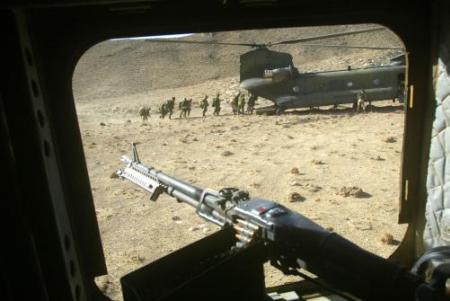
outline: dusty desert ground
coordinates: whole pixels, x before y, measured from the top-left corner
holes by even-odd
[[[146,194],[129,183],[110,176],[121,166],[120,155],[130,154],[131,142],[140,142],[139,149],[141,161],[198,186],[219,189],[225,186],[234,186],[246,189],[253,195],[275,200],[350,239],[365,248],[386,257],[395,250],[396,246],[383,243],[381,238],[388,232],[397,240],[402,239],[406,227],[397,224],[400,164],[404,114],[400,107],[386,104],[383,108],[367,114],[356,114],[344,109],[336,113],[326,111],[278,116],[232,116],[226,106],[227,115],[202,119],[200,109],[195,109],[189,119],[162,120],[154,115],[144,124],[132,113],[117,113],[126,108],[138,108],[140,100],[134,104],[128,99],[111,106],[111,114],[101,113],[106,107],[101,103],[79,103],[78,108],[85,152],[109,275],[100,280],[101,288],[114,299],[120,299],[118,279],[128,272],[209,234],[218,229],[195,215],[193,208],[176,202],[168,196],[162,196],[158,202],[150,202]],[[267,285],[273,285],[285,281],[282,274],[270,269],[267,275]],[[353,186],[361,188],[366,194],[361,197],[342,195],[341,190]],[[293,192],[302,196],[296,202],[291,199]]]
[[[198,102],[205,93],[214,94],[219,90],[228,101],[238,88],[238,76],[203,78],[193,85],[190,81],[173,88],[162,87],[129,94],[125,88],[132,85],[123,82],[123,76],[118,82],[126,87],[110,96],[112,83],[94,85],[88,71],[98,68],[88,63],[80,67],[74,79],[74,91],[88,170],[109,274],[98,279],[98,284],[102,291],[114,300],[121,300],[119,278],[127,273],[214,232],[218,228],[196,216],[193,209],[164,195],[156,202],[150,202],[146,194],[129,183],[113,177],[114,172],[123,166],[119,158],[125,154],[130,155],[131,142],[138,142],[141,161],[201,187],[216,189],[233,186],[248,190],[252,196],[275,200],[355,242],[364,248],[382,256],[387,256],[395,250],[406,229],[404,225],[397,225],[400,171],[404,117],[402,105],[388,101],[375,103],[374,112],[357,114],[348,108],[341,108],[336,112],[323,108],[319,111],[296,111],[280,116],[233,116],[229,104],[223,103],[222,116],[213,117],[210,110],[207,118],[202,119]],[[194,98],[194,108],[189,119],[178,119],[178,111],[172,120],[157,118],[156,109],[161,102],[172,96]],[[364,55],[343,55],[309,62],[309,68],[323,70],[346,66],[350,62],[361,65],[373,61],[371,52]],[[268,267],[265,280],[268,286],[279,284],[293,279],[284,277],[280,272]],[[143,105],[152,105],[152,116],[145,124],[138,118],[138,108]],[[363,190],[355,195],[345,195],[344,191],[353,187]],[[393,245],[381,240],[387,233],[394,237]],[[94,76],[100,82],[110,71]],[[82,82],[91,83],[83,88]]]

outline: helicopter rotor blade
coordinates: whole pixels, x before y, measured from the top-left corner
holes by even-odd
[[[149,39],[145,41],[152,42],[172,43],[176,43],[178,44],[182,43],[187,44],[196,44],[215,45],[236,46],[254,47],[263,46],[258,44],[252,43],[232,43],[226,42],[206,41],[200,41],[180,40],[159,39]]]
[[[403,51],[406,49],[399,47],[377,47],[367,46],[347,45],[337,45],[317,44],[301,43],[297,46],[316,47],[335,48],[341,48],[360,49],[379,50],[399,50]]]
[[[404,50],[403,48],[393,47],[382,47],[360,46],[333,45],[319,44],[305,44],[304,42],[348,35],[365,33],[369,32],[385,30],[387,28],[381,27],[373,28],[343,32],[323,35],[314,36],[296,39],[280,41],[278,42],[265,44],[263,43],[260,44],[256,43],[238,43],[228,42],[206,41],[179,40],[161,39],[149,39],[145,41],[151,42],[172,43],[196,44],[211,45],[235,46],[239,46],[256,48],[260,48],[270,46],[280,45],[295,44],[299,43],[299,46],[318,47],[339,48],[362,49],[385,50]]]
[[[384,30],[387,28],[381,27],[375,27],[377,28],[373,28],[360,30],[349,31],[331,34],[321,35],[302,38],[289,40],[281,41],[267,44],[270,46],[286,44],[294,44],[298,43],[305,42],[322,39],[331,38],[348,35],[364,33],[376,31]]]

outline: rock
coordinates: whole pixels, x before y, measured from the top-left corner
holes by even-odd
[[[131,256],[131,259],[133,262],[142,263],[145,261],[145,257],[141,255],[135,255]]]
[[[290,182],[290,186],[303,186],[301,182],[297,181],[293,180],[295,181]]]
[[[383,140],[383,141],[387,143],[395,143],[397,140],[395,137],[391,136],[388,137]]]
[[[290,172],[292,173],[290,174],[296,174],[296,175],[300,174],[299,169],[295,167],[293,168],[292,168]]]
[[[107,295],[111,294],[113,287],[113,281],[111,276],[107,275],[102,275],[104,276],[97,277],[95,280],[96,283],[98,287],[103,293]]]
[[[385,159],[379,156],[375,157],[370,159],[372,159],[378,161],[385,161]]]
[[[101,121],[99,125],[102,126],[106,126],[106,124],[102,122]]]
[[[352,186],[348,187],[344,186],[340,188],[340,189],[337,193],[337,195],[342,195],[340,196],[346,197],[353,196],[357,198],[367,197],[369,195],[360,188],[355,186]]]
[[[200,227],[198,226],[193,226],[188,229],[188,230],[192,232],[200,230]]]
[[[172,216],[172,220],[176,222],[179,221],[181,221],[181,218],[177,216]]]
[[[322,187],[312,184],[307,184],[306,186],[308,190],[309,191],[314,193],[319,191],[323,188]]]
[[[296,192],[294,192],[290,194],[289,199],[290,202],[302,202],[306,200],[305,197],[302,196],[298,193]]]
[[[111,179],[115,179],[120,177],[118,175],[117,172],[113,172],[110,176]]]
[[[235,154],[230,151],[223,151],[221,155],[226,157],[229,156],[233,155]]]
[[[325,163],[321,160],[312,160],[312,163],[316,165],[324,165]]]
[[[385,233],[381,239],[382,242],[389,245],[394,245],[396,244],[396,240],[394,239],[393,235],[389,233]]]

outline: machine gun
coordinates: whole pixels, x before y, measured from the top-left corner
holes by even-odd
[[[268,259],[271,264],[286,274],[306,276],[298,270],[305,269],[338,288],[364,300],[416,300],[416,291],[429,288],[420,277],[411,273],[394,263],[364,250],[337,234],[326,230],[307,218],[273,201],[250,197],[248,192],[233,188],[224,188],[218,191],[200,188],[170,176],[152,167],[147,167],[140,162],[135,143],[132,147],[132,157],[123,156],[122,161],[127,165],[116,172],[120,177],[128,180],[149,192],[151,201],[156,201],[161,193],[165,193],[193,207],[199,216],[221,227],[233,227],[237,241],[233,248],[244,249],[254,243],[263,243],[267,248]],[[437,299],[419,299],[423,300],[439,300]]]

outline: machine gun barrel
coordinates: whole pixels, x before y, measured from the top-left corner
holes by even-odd
[[[200,197],[203,191],[203,189],[187,183],[174,177],[168,175],[152,167],[148,167],[142,164],[138,161],[131,159],[126,156],[122,156],[122,161],[129,166],[126,168],[131,168],[141,174],[157,180],[166,190],[167,193],[175,197],[181,201],[185,202],[195,207],[197,206]],[[136,184],[147,190],[148,186],[144,187],[135,181],[132,181]]]
[[[204,218],[220,226],[224,226],[227,221],[223,215],[213,209],[215,204],[217,204],[221,199],[218,192],[208,189],[203,189],[194,185],[185,182],[154,168],[143,165],[139,159],[136,148],[136,144],[132,143],[132,159],[127,156],[122,156],[121,161],[126,163],[126,167],[117,172],[120,177],[127,179],[150,193],[150,199],[155,201],[162,192],[174,197],[179,201],[183,202],[197,209],[197,213]]]

